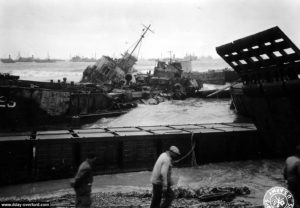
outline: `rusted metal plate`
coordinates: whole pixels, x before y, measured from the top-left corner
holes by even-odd
[[[109,137],[114,137],[115,135],[111,133],[82,133],[78,134],[79,138],[94,138]]]
[[[131,132],[127,131],[129,132],[116,132],[116,134],[118,134],[120,136],[143,136],[148,135],[152,135],[154,134],[145,131],[141,131]]]
[[[64,114],[68,111],[69,107],[70,97],[71,96],[70,92],[57,91],[49,90],[43,90],[42,89],[41,94],[40,108],[46,111],[49,115],[54,116],[59,116]],[[33,95],[35,94],[34,92]]]
[[[272,82],[273,79],[280,77],[289,77],[289,79],[298,79],[297,75],[298,73],[300,62],[300,52],[296,45],[281,31],[279,27],[274,27],[269,29],[241,39],[239,39],[230,43],[217,47],[216,50],[219,55],[239,74],[244,82],[258,82],[262,81],[267,82]]]

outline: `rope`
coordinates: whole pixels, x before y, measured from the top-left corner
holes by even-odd
[[[192,154],[192,158],[191,160],[192,166],[198,166],[196,159],[194,148],[195,150],[195,147],[196,143],[194,139],[194,133],[191,133],[191,150],[185,155],[179,159],[175,161],[174,162],[174,163],[178,163],[185,159],[191,154]]]
[[[193,149],[192,153],[192,157],[191,161],[192,159],[191,163],[192,167],[197,166],[198,166],[196,158],[196,155],[194,150],[196,145],[196,141],[194,140],[193,133],[192,134],[193,148],[191,149]]]

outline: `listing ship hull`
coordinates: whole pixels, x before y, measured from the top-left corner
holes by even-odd
[[[270,29],[219,47],[217,49],[218,54],[238,73],[242,81],[238,84],[231,87],[231,94],[234,106],[237,112],[241,114],[252,118],[254,123],[266,142],[275,155],[288,155],[294,152],[296,144],[300,144],[300,82],[298,75],[300,72],[300,51],[278,27],[275,27]]]

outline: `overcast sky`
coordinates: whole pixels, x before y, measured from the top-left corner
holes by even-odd
[[[188,53],[199,56],[208,55],[218,57],[215,51],[215,47],[245,36],[270,28],[277,25],[289,36],[296,45],[300,48],[300,27],[299,22],[300,0],[117,0],[0,0],[0,57],[7,57],[10,53],[14,59],[20,51],[22,56],[33,56],[45,58],[49,52],[51,58],[68,58],[75,55],[91,57],[96,53],[98,57],[105,55],[118,57],[138,39],[142,31],[142,24],[150,25],[155,34],[149,33],[144,37],[138,58],[150,58],[169,57],[169,50],[177,57],[181,57]]]

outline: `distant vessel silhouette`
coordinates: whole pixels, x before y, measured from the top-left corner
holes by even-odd
[[[77,56],[73,56],[75,57],[72,57],[70,61],[73,62],[95,62],[98,60],[95,58],[89,58]]]
[[[34,62],[34,56],[33,55],[30,57],[24,57],[20,56],[20,55],[19,53],[19,58],[15,61],[18,62]]]
[[[33,60],[37,63],[53,63],[57,61],[58,60],[52,59],[51,60],[48,52],[48,55],[46,59],[40,59],[38,58]]]
[[[34,62],[39,63],[53,63],[57,61],[53,59],[52,59],[35,59]]]
[[[9,63],[24,62],[28,62],[45,63],[53,63],[59,60],[57,59],[50,59],[49,54],[47,58],[43,59],[38,58],[34,58],[33,54],[31,57],[22,57],[19,53],[18,58],[19,59],[15,59],[15,60],[11,58],[11,55],[9,55],[9,58],[6,58],[0,59],[2,63]]]
[[[1,59],[1,62],[4,63],[15,63],[15,62],[11,57],[11,55],[9,55],[9,58],[5,59]]]

